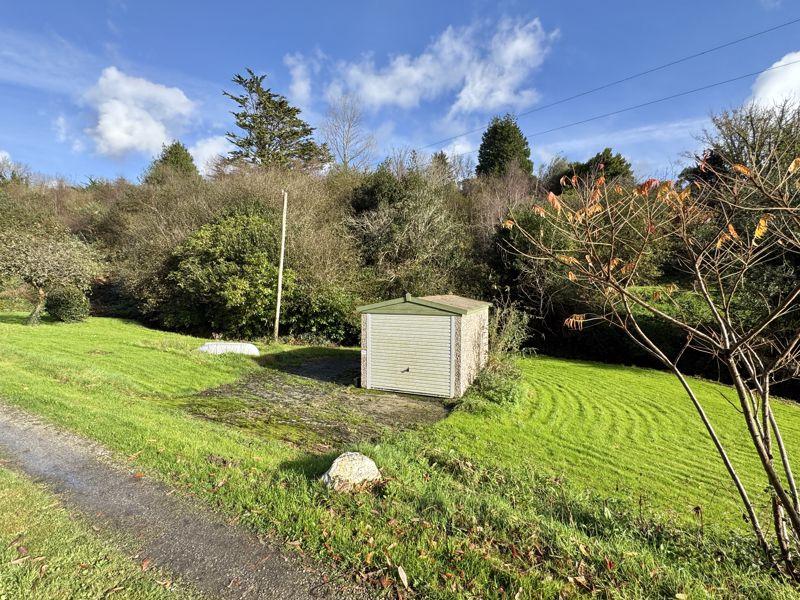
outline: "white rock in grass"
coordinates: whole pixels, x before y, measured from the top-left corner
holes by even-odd
[[[368,457],[358,452],[346,452],[336,458],[327,472],[322,476],[321,481],[328,487],[340,492],[349,491],[361,488],[380,481],[382,477],[374,461]]]
[[[231,353],[240,354],[251,356],[259,356],[260,354],[258,348],[254,345],[250,343],[224,342],[210,342],[205,344],[198,349],[201,352],[218,355],[219,354]]]

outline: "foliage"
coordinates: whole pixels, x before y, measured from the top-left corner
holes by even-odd
[[[318,167],[330,161],[330,154],[326,146],[317,144],[312,137],[314,129],[299,117],[300,109],[290,105],[286,98],[264,87],[265,75],[257,75],[250,69],[246,70],[247,75],[236,74],[232,81],[243,89],[243,94],[223,93],[236,104],[238,110],[232,113],[237,126],[242,130],[243,134],[227,133],[228,140],[238,148],[230,154],[234,158],[261,165],[284,168],[302,166]]]
[[[480,176],[495,176],[504,174],[512,164],[518,167],[527,175],[532,174],[533,164],[530,158],[530,148],[527,140],[522,133],[513,115],[508,114],[502,117],[497,116],[493,118],[483,135],[478,154],[478,162],[475,173]]]
[[[784,113],[785,106],[769,109],[748,106],[721,122],[737,131],[734,146],[745,163],[730,163],[710,181],[697,180],[691,185],[676,187],[673,181],[648,180],[633,189],[609,183],[601,171],[592,181],[573,180],[574,196],[563,199],[550,191],[539,210],[569,243],[563,244],[523,231],[533,250],[527,259],[553,261],[567,270],[565,279],[597,298],[591,311],[571,315],[564,324],[577,331],[592,323],[607,323],[621,330],[677,377],[695,408],[739,496],[762,557],[775,565],[776,572],[800,582],[800,572],[792,557],[800,545],[800,499],[778,420],[772,410],[772,385],[800,378],[800,280],[795,266],[800,249],[800,149],[800,109],[789,119]],[[679,365],[687,347],[706,353],[735,386],[738,409],[753,450],[760,460],[772,502],[771,527],[762,527],[752,500],[753,491],[747,489],[697,395]],[[643,284],[652,277],[646,266],[663,245],[669,248],[690,283],[693,295],[672,295],[679,287],[671,283],[665,293],[650,293]],[[653,339],[644,328],[642,313],[677,330],[686,342],[677,352]],[[782,281],[776,287],[769,283],[780,272]],[[669,312],[660,307],[662,301],[673,305]],[[772,128],[777,121],[784,127]]]
[[[45,310],[50,316],[56,320],[66,322],[79,322],[85,320],[90,315],[90,306],[88,298],[83,290],[74,286],[63,286],[51,289],[47,295],[45,305]]]
[[[496,308],[491,314],[489,325],[489,352],[487,364],[479,374],[471,390],[462,405],[469,410],[479,410],[486,402],[500,404],[513,403],[521,400],[524,396],[524,389],[521,381],[522,375],[517,365],[519,353],[528,336],[529,315],[510,304]]]
[[[359,342],[360,322],[355,312],[357,302],[352,293],[326,285],[317,285],[299,284],[294,290],[287,302],[283,319],[285,323],[283,333],[301,340],[330,342],[336,344],[355,345]]]
[[[27,167],[18,163],[12,161],[6,156],[0,156],[0,185],[7,184],[26,184],[30,183],[31,176],[30,171]]]
[[[172,296],[163,310],[165,325],[191,331],[217,332],[232,337],[259,337],[271,332],[275,311],[277,292],[277,258],[279,243],[275,219],[266,215],[250,214],[237,214],[202,227],[176,248],[170,259],[170,267],[167,279],[173,291]],[[283,283],[286,296],[290,297],[295,278],[292,270],[285,270]]]
[[[143,177],[143,182],[149,184],[154,184],[163,183],[165,178],[172,174],[185,178],[196,178],[200,176],[199,172],[191,155],[185,145],[178,141],[174,141],[168,145],[164,145],[161,153],[151,164],[148,168]]]
[[[630,184],[634,179],[632,167],[629,161],[620,153],[614,154],[611,148],[607,147],[590,158],[585,162],[568,162],[562,157],[558,157],[552,161],[545,172],[541,174],[541,182],[546,191],[561,194],[564,188],[561,182],[564,177],[570,178],[575,177],[584,180],[593,179],[602,171],[605,178],[610,182],[621,184]]]
[[[99,273],[100,269],[95,252],[81,241],[65,233],[55,235],[43,232],[31,232],[0,229],[0,278],[15,278],[34,288],[39,296],[29,319],[30,324],[38,323],[47,294],[53,289],[60,286],[72,286],[82,290],[88,289],[92,279]]]
[[[382,295],[391,297],[407,292],[414,294],[446,293],[455,287],[464,268],[464,260],[468,241],[459,222],[453,219],[446,205],[447,196],[424,172],[414,169],[399,177],[384,169],[373,177],[368,178],[364,188],[356,192],[363,210],[349,220],[350,228],[362,251],[361,260]]]
[[[725,485],[727,474],[711,457],[714,450],[672,376],[656,371],[542,358],[519,360],[527,392],[521,401],[472,413],[457,409],[439,424],[361,444],[358,449],[375,459],[387,482],[372,494],[344,495],[329,492],[316,481],[342,447],[321,455],[283,442],[280,424],[253,432],[247,419],[236,427],[193,417],[186,406],[213,387],[215,403],[238,401],[223,395],[226,385],[264,369],[247,357],[205,355],[194,351],[203,340],[154,330],[114,319],[93,319],[69,328],[48,326],[30,330],[18,324],[22,318],[4,314],[0,318],[0,353],[7,362],[0,375],[5,400],[107,446],[120,456],[132,457],[138,470],[154,474],[254,530],[301,543],[305,553],[380,589],[381,580],[392,594],[401,589],[396,565],[403,566],[412,589],[419,597],[446,599],[469,597],[579,597],[589,591],[632,598],[677,597],[761,598],[794,597],[794,588],[770,576],[761,562],[752,560],[745,526]],[[758,464],[728,403],[735,395],[727,386],[692,380],[726,442],[734,448],[743,476],[754,489],[764,487]],[[795,404],[775,402],[792,455],[800,451],[800,412]],[[676,464],[687,485],[675,485]],[[276,389],[293,384],[286,373]],[[760,495],[762,510],[769,511],[767,495]],[[331,351],[317,348],[317,361]],[[358,400],[356,389],[340,388]]]
[[[358,186],[353,190],[350,202],[353,211],[357,214],[376,209],[384,205],[393,205],[405,197],[406,191],[403,180],[393,173],[385,162],[372,173],[368,174]]]

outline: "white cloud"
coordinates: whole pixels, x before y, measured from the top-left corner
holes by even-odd
[[[170,87],[137,77],[129,76],[112,66],[104,69],[95,86],[86,94],[86,98],[96,111],[96,124],[86,132],[94,139],[97,151],[104,155],[118,156],[134,151],[156,154],[163,144],[173,139],[173,132],[192,115],[195,105],[178,87]]]
[[[404,54],[395,56],[383,67],[377,66],[371,55],[358,62],[338,63],[338,78],[331,85],[356,93],[366,105],[375,108],[386,106],[413,108],[423,101],[436,99],[447,93],[456,93],[456,98],[450,113],[489,112],[504,107],[519,109],[535,102],[539,95],[528,83],[530,76],[542,63],[557,32],[546,33],[538,18],[528,21],[503,19],[496,26],[491,36],[487,37],[478,25],[461,28],[449,27],[421,53],[415,56]]]
[[[535,19],[526,23],[504,19],[499,25],[490,43],[485,57],[474,60],[471,68],[466,72],[464,85],[451,112],[461,112],[490,111],[505,106],[520,108],[531,105],[538,100],[539,96],[535,89],[524,86],[532,72],[542,64],[554,35],[545,32],[539,20]]]
[[[92,55],[77,48],[62,38],[55,36],[46,36],[0,29],[0,82],[67,94],[78,94],[92,80],[86,75],[97,68],[96,60]]]
[[[766,70],[759,75],[752,87],[752,94],[750,101],[762,106],[771,106],[782,101],[791,99],[800,100],[800,51],[787,54],[772,65],[772,70]]]
[[[224,135],[205,138],[197,141],[196,143],[189,147],[189,151],[193,158],[195,163],[202,175],[207,175],[213,162],[218,156],[227,154],[231,150],[232,145]]]
[[[58,141],[62,143],[66,142],[68,138],[68,129],[65,116],[61,114],[53,121],[53,126],[55,130]]]
[[[64,114],[59,114],[53,121],[52,125],[55,132],[57,141],[63,144],[68,144],[73,152],[78,153],[83,151],[85,147],[84,142],[81,138],[74,134],[67,119]]]
[[[293,102],[302,108],[309,106],[311,99],[312,82],[311,79],[311,71],[315,69],[316,65],[310,60],[299,53],[285,55],[283,61],[289,71],[292,79],[289,90],[289,97]]]

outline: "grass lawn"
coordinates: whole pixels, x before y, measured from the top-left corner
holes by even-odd
[[[194,399],[203,391],[257,375],[264,367],[246,357],[202,355],[193,351],[202,341],[111,319],[93,319],[81,324],[44,324],[33,329],[23,325],[21,315],[0,314],[0,398],[99,441],[159,478],[198,496],[257,530],[275,532],[304,550],[389,593],[403,593],[397,566],[407,572],[411,589],[426,598],[556,597],[593,591],[619,597],[796,597],[794,590],[772,579],[750,560],[750,536],[740,519],[735,497],[687,399],[668,373],[542,358],[523,359],[528,397],[514,406],[491,406],[476,412],[457,410],[437,423],[402,432],[386,433],[378,440],[343,443],[375,458],[388,482],[371,493],[351,496],[328,492],[315,480],[342,447],[320,452],[286,441],[285,424],[272,433],[267,421],[253,429],[197,414]],[[758,472],[722,386],[698,381],[699,390],[753,493],[758,490]],[[776,407],[794,456],[798,455],[800,408],[782,404]],[[705,530],[696,525],[695,506],[701,506]]]
[[[70,600],[74,598],[122,598],[139,599],[194,598],[198,596],[176,588],[169,580],[169,576],[155,569],[143,570],[141,564],[133,562],[107,541],[102,539],[83,521],[72,519],[54,497],[22,476],[0,467],[0,599],[21,599]]]

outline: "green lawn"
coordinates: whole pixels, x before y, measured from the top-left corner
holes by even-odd
[[[399,589],[398,564],[407,572],[411,587],[425,598],[499,597],[539,598],[595,591],[619,597],[796,597],[793,590],[769,578],[750,558],[750,537],[739,520],[734,496],[688,402],[670,376],[660,372],[540,358],[522,360],[529,397],[515,406],[493,406],[474,414],[458,410],[439,423],[355,446],[375,459],[389,481],[375,492],[352,496],[329,493],[316,480],[336,453],[313,454],[277,439],[263,426],[252,432],[192,415],[181,401],[204,389],[234,381],[263,367],[248,357],[212,357],[193,352],[202,341],[111,319],[92,319],[84,324],[44,324],[34,329],[24,326],[20,315],[0,315],[0,398],[106,444],[122,457],[134,456],[141,468],[233,515],[251,527],[299,542],[302,550],[388,592]],[[758,475],[722,386],[699,382],[699,392],[718,423],[746,480],[757,487]],[[796,456],[800,409],[782,404],[777,408]],[[696,527],[692,507],[702,506],[706,530]]]
[[[168,575],[156,569],[144,569],[119,551],[109,541],[101,539],[84,521],[72,519],[54,497],[25,478],[0,467],[0,599],[29,599],[70,600],[76,598],[174,599],[200,597],[180,589],[171,582]]]

